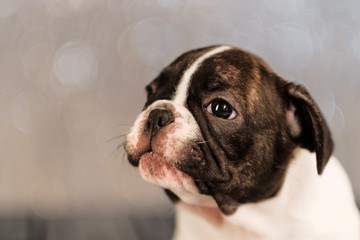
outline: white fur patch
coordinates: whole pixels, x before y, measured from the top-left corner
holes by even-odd
[[[231,48],[230,46],[220,46],[204,54],[195,61],[184,73],[177,88],[173,101],[176,104],[181,105],[185,105],[186,100],[188,92],[188,89],[190,85],[192,77],[203,61],[218,53],[225,51]]]

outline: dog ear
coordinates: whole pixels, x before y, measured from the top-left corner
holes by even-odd
[[[288,107],[286,115],[289,132],[292,138],[300,142],[301,146],[312,152],[316,151],[317,171],[319,175],[322,173],[333,151],[333,143],[330,131],[323,116],[318,107],[308,92],[303,86],[289,83],[286,86],[287,97],[288,101]]]

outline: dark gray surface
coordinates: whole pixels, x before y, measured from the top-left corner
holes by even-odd
[[[3,240],[166,240],[171,239],[174,226],[174,216],[167,214],[160,215],[158,213],[142,216],[125,214],[120,216],[112,217],[80,217],[66,218],[55,220],[43,220],[34,216],[29,217],[3,218],[0,219],[0,239]]]
[[[10,218],[12,217],[0,218],[0,240],[167,240],[171,239],[174,228],[174,214],[169,212],[161,213],[156,212],[144,215],[122,214],[115,217],[80,217],[64,218],[56,220],[44,220],[33,216]],[[360,210],[360,203],[358,207]]]
[[[0,219],[0,239],[13,240],[19,240],[26,239],[26,220],[24,219],[10,219],[6,218],[8,219]]]

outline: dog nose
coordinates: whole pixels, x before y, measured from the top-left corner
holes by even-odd
[[[173,115],[171,111],[167,109],[153,109],[149,114],[147,125],[147,130],[150,134],[152,138],[153,137],[158,133],[161,128],[168,125],[174,121],[174,119]]]

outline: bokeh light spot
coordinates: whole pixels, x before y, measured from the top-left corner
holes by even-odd
[[[98,71],[98,63],[96,58],[89,44],[83,42],[77,41],[72,41],[64,44],[56,51],[53,68],[56,75],[60,82],[65,85],[69,85],[81,89],[87,89],[96,78]]]

